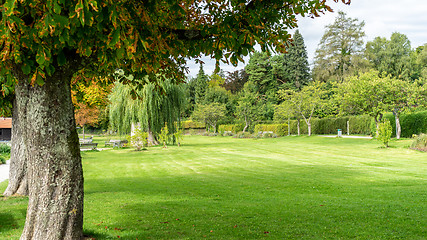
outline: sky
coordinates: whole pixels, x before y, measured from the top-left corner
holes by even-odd
[[[307,51],[310,65],[312,64],[315,52],[322,36],[325,31],[325,27],[333,23],[339,11],[345,12],[347,17],[356,18],[360,21],[365,21],[365,26],[363,30],[366,32],[365,42],[370,41],[379,36],[389,38],[393,32],[398,32],[406,35],[411,42],[412,49],[427,43],[427,0],[352,0],[350,5],[346,5],[340,2],[336,3],[331,0],[327,1],[334,11],[332,14],[328,12],[320,17],[314,19],[298,17],[298,23],[300,32],[303,36]],[[205,73],[210,75],[214,71],[215,65],[215,61],[206,57],[202,59],[205,63],[204,68]],[[247,64],[249,58],[245,58],[245,63],[241,63],[236,67],[221,63],[221,69],[225,71],[233,71],[241,69]],[[190,71],[189,76],[196,76],[199,70],[199,66],[190,60],[187,65]]]

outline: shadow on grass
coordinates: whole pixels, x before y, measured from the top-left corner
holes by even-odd
[[[83,231],[84,236],[83,240],[95,240],[106,239],[107,237],[107,235],[88,230],[89,231],[84,230],[84,233]]]
[[[17,229],[19,226],[18,222],[15,219],[12,214],[4,213],[0,213],[0,233],[3,232],[5,232],[13,229]]]

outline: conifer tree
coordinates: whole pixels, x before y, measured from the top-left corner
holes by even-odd
[[[294,35],[293,41],[288,48],[286,53],[282,55],[273,57],[272,60],[273,70],[275,78],[281,83],[285,85],[282,88],[301,89],[303,86],[308,84],[310,77],[309,70],[308,58],[306,48],[303,37],[297,29]]]

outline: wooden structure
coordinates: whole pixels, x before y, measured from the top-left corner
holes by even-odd
[[[0,118],[0,141],[11,141],[12,127],[12,118]]]

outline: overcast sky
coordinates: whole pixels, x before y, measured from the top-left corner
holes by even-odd
[[[304,39],[307,49],[310,64],[312,64],[315,51],[325,30],[325,26],[333,23],[339,10],[347,13],[347,17],[356,18],[360,21],[364,21],[365,25],[364,30],[366,34],[365,43],[372,40],[378,36],[389,38],[393,32],[399,32],[406,35],[411,42],[412,49],[427,43],[427,0],[352,0],[351,5],[346,5],[329,0],[328,3],[334,9],[334,13],[327,13],[318,18],[313,19],[309,18],[299,18],[299,29]],[[206,74],[211,74],[214,69],[215,61],[204,58],[205,63],[204,68]],[[244,68],[248,60],[247,58],[245,64],[240,63],[236,69],[231,65],[221,64],[221,68],[225,71],[232,71]],[[190,71],[190,75],[195,77],[200,67],[189,60],[188,65]]]

